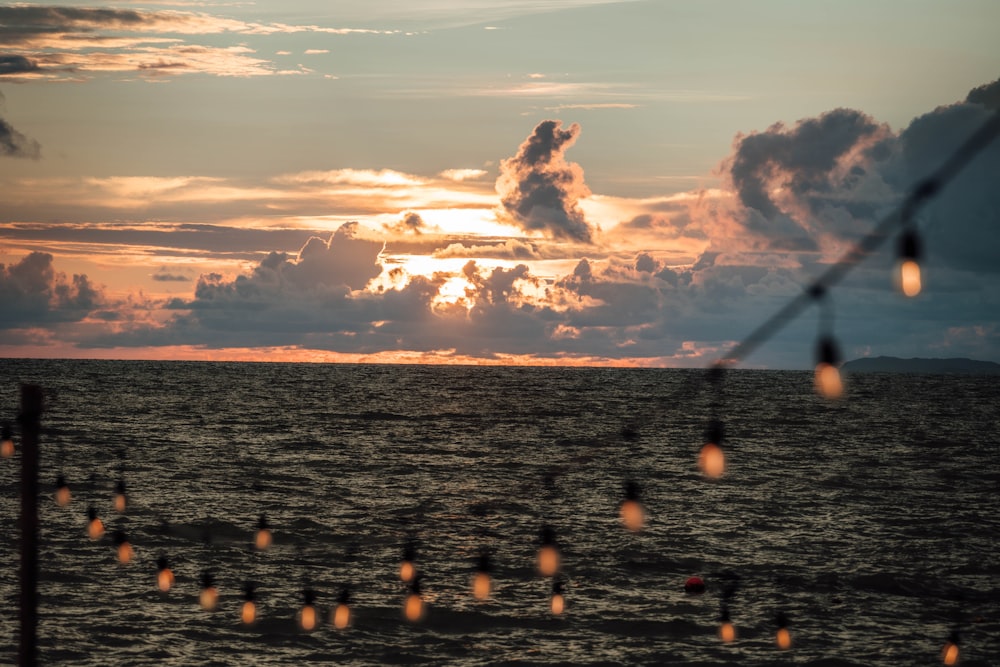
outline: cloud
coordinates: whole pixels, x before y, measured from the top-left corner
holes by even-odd
[[[0,263],[0,301],[3,305],[3,316],[0,320],[0,329],[13,329],[81,320],[104,303],[102,291],[91,284],[86,275],[73,275],[71,279],[53,269],[53,255],[47,253],[33,252],[9,267]]]
[[[445,179],[460,182],[467,180],[473,180],[481,178],[487,174],[486,170],[478,169],[448,169],[439,173],[439,176]]]
[[[7,121],[0,117],[0,156],[40,159],[41,153],[41,147],[38,142],[27,137],[12,127]],[[0,92],[0,109],[2,109],[4,98]]]
[[[516,239],[509,239],[488,244],[480,244],[466,245],[462,243],[453,243],[442,249],[433,251],[433,257],[440,259],[451,258],[485,258],[521,261],[542,259],[542,255],[536,246]]]
[[[18,55],[0,55],[0,76],[14,74],[33,73],[39,71],[38,63],[26,57]]]
[[[573,240],[588,243],[592,242],[592,231],[578,205],[579,199],[591,195],[584,182],[583,171],[579,165],[565,161],[564,153],[572,146],[580,132],[580,126],[574,123],[564,130],[559,120],[546,120],[537,125],[531,135],[521,145],[516,155],[501,161],[496,188],[502,200],[498,216],[528,231],[539,231],[552,238]]]

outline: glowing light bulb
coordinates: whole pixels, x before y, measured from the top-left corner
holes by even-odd
[[[266,516],[262,514],[258,520],[258,524],[254,542],[255,546],[258,550],[266,550],[272,545],[273,537],[267,521]]]
[[[790,633],[787,626],[788,624],[788,620],[784,613],[782,612],[778,614],[777,621],[778,628],[776,634],[775,639],[777,647],[782,650],[786,650],[790,648],[792,643]]]
[[[815,370],[815,389],[822,396],[829,399],[835,399],[841,397],[843,393],[843,385],[838,367],[839,363],[839,353],[834,340],[829,337],[825,337],[820,340],[818,348],[818,356],[819,360]]]
[[[199,603],[202,609],[206,611],[214,611],[217,607],[219,594],[218,589],[215,585],[213,575],[209,572],[203,572],[201,578],[201,588],[199,596]]]
[[[404,606],[404,614],[408,621],[415,622],[421,620],[424,614],[424,601],[420,590],[419,577],[417,577],[410,583],[410,590],[406,598]]]
[[[125,484],[123,480],[119,480],[116,484],[114,503],[115,510],[119,513],[123,513],[126,511],[127,503]]]
[[[337,604],[332,613],[332,617],[331,622],[334,628],[340,630],[345,629],[349,626],[351,621],[350,600],[350,595],[348,590],[344,589],[339,596]]]
[[[256,618],[255,585],[249,581],[244,584],[244,600],[241,606],[241,622],[247,625],[254,623]]]
[[[906,297],[912,297],[918,295],[922,289],[921,280],[921,270],[918,262],[920,257],[920,246],[919,239],[915,231],[907,230],[901,237],[899,253],[900,261],[898,279],[900,288]]]
[[[491,565],[488,553],[482,553],[479,557],[476,571],[473,576],[472,585],[473,596],[479,600],[485,600],[490,596],[492,584],[490,575]]]
[[[639,499],[640,495],[640,490],[639,485],[632,481],[627,481],[625,491],[625,497],[619,509],[620,518],[624,526],[630,531],[637,532],[644,528],[645,520],[645,515],[643,507]]]
[[[160,556],[157,561],[157,586],[160,591],[164,593],[169,592],[175,581],[174,575],[169,566],[169,562],[166,556]]]
[[[734,641],[736,637],[735,627],[731,621],[728,609],[723,607],[720,617],[720,625],[718,633],[720,640],[724,643],[730,643]]]
[[[539,573],[543,576],[553,576],[559,571],[560,563],[560,555],[558,547],[555,541],[555,533],[551,527],[545,525],[541,532],[541,544],[538,552],[537,563]]]
[[[315,605],[315,594],[311,589],[307,589],[303,591],[304,602],[299,614],[299,622],[301,629],[308,632],[315,629],[317,620],[317,613]]]
[[[90,539],[97,540],[104,536],[104,528],[103,523],[97,515],[96,509],[92,507],[88,507],[87,513],[88,517],[88,525],[87,529]]]
[[[126,534],[121,531],[116,531],[115,534],[114,539],[117,549],[117,555],[119,563],[126,565],[131,561],[134,554],[133,548],[128,541]]]
[[[957,665],[960,657],[959,641],[958,632],[952,632],[942,650],[942,662],[946,665]]]
[[[63,475],[57,475],[56,488],[54,494],[55,502],[61,507],[66,507],[72,500],[70,490]]]
[[[15,446],[13,440],[13,436],[11,428],[5,424],[2,428],[2,434],[0,434],[0,457],[5,458],[9,458],[13,456],[15,452]]]
[[[565,609],[564,583],[558,579],[557,581],[553,582],[551,599],[550,600],[550,610],[555,615],[561,615]]]
[[[413,581],[416,575],[416,569],[415,565],[416,555],[416,548],[413,540],[408,540],[404,546],[402,560],[400,565],[399,576],[404,583],[409,583]]]
[[[725,456],[721,446],[724,435],[722,422],[713,419],[709,425],[705,435],[706,443],[699,452],[698,463],[699,470],[707,477],[717,479],[725,473]]]

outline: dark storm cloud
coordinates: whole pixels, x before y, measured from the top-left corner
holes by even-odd
[[[40,71],[38,64],[34,61],[19,55],[0,55],[0,76],[11,74],[20,74]]]
[[[0,155],[25,158],[38,159],[41,154],[41,148],[38,142],[25,136],[16,130],[2,118],[0,118]],[[0,92],[0,110],[2,110],[4,98]]]
[[[90,283],[86,275],[74,275],[69,280],[64,274],[56,272],[53,267],[53,256],[47,253],[33,252],[9,267],[0,263],[0,299],[3,315],[0,319],[0,328],[9,329],[76,321],[82,319],[95,309],[101,306],[104,300],[101,292]]]
[[[579,199],[591,193],[584,183],[582,167],[575,163],[568,163],[564,158],[565,151],[572,146],[580,132],[580,126],[574,123],[566,129],[561,129],[561,120],[546,120],[537,125],[530,136],[522,143],[516,155],[501,162],[496,188],[501,198],[500,216],[529,231],[541,231],[551,238],[572,240],[591,243],[592,231],[578,205]]]

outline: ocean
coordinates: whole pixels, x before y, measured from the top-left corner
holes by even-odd
[[[946,640],[957,631],[963,665],[1000,665],[1000,394],[995,377],[856,374],[848,377],[846,398],[831,402],[815,395],[808,372],[731,370],[719,384],[699,370],[417,366],[34,360],[0,360],[0,421],[14,421],[19,408],[19,383],[38,383],[47,392],[41,446],[39,655],[42,665],[450,664],[455,665],[940,665]],[[18,637],[19,454],[0,461],[0,663],[15,662]],[[719,480],[703,477],[696,464],[707,425],[714,417],[724,422],[727,471]],[[425,612],[415,623],[402,615],[409,588],[398,572],[407,544],[412,548]],[[624,528],[618,513],[629,481],[637,486],[647,519],[638,533]],[[541,576],[535,557],[546,526],[562,554],[558,576]],[[483,552],[489,555],[492,591],[484,601],[472,596],[470,582]],[[200,576],[210,571],[220,595],[215,611],[199,607]],[[314,594],[318,626],[307,632],[297,622],[306,589]],[[350,594],[351,624],[336,630],[329,617],[345,588]],[[245,625],[240,618],[246,582],[255,585],[256,621]],[[166,558],[176,581],[167,593],[156,588],[159,559]],[[254,533],[263,515],[274,539],[269,549],[253,548]],[[66,477],[74,500],[58,507],[52,493],[58,475]],[[135,550],[129,564],[118,563],[115,536],[120,530]],[[88,507],[102,519],[107,532],[98,540],[87,537]],[[734,642],[718,638],[723,605],[737,630]],[[549,600],[557,580],[566,599],[563,614],[552,613]],[[786,619],[792,647],[776,647],[779,613]],[[127,508],[119,513],[113,501],[119,480],[126,486]],[[692,576],[706,583],[703,594],[684,590]]]

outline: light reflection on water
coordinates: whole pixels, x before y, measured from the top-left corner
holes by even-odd
[[[14,415],[19,381],[41,383],[52,397],[44,421],[43,486],[64,471],[76,497],[69,509],[42,503],[41,662],[79,665],[334,662],[348,663],[571,664],[926,664],[938,661],[943,640],[957,623],[963,631],[964,664],[986,664],[1000,652],[996,536],[1000,534],[998,392],[990,378],[854,376],[846,400],[829,404],[812,395],[810,373],[735,371],[725,381],[728,475],[714,482],[700,477],[695,463],[712,402],[700,389],[698,371],[544,369],[37,361],[1,360],[3,410]],[[547,611],[551,583],[533,572],[539,529],[552,524],[562,548],[568,611],[557,619]],[[404,540],[415,535],[429,614],[417,627],[401,618],[405,588],[396,575]],[[1,560],[16,563],[17,465],[0,461]],[[127,567],[115,563],[110,538],[95,544],[83,536],[86,505],[98,507],[110,530],[126,529],[137,556]],[[619,526],[617,511],[628,478],[641,483],[647,529],[635,535]],[[16,567],[0,570],[2,646],[16,646]],[[487,602],[473,600],[468,581],[483,546],[492,550],[495,589]],[[295,630],[295,615],[305,586],[318,590],[323,628],[309,635]],[[723,583],[729,574],[740,580],[729,606],[739,638],[726,646],[716,636]],[[329,628],[327,615],[346,584],[354,597],[354,627],[343,633]],[[241,586],[247,578],[259,584],[259,621],[249,628],[237,623]],[[218,612],[199,610],[197,581],[206,567],[214,571],[221,593]],[[156,558],[168,553],[178,581],[169,595],[155,591]],[[263,554],[248,547],[260,513],[274,526],[275,545]],[[123,517],[111,510],[123,450],[131,507]],[[775,614],[788,613],[795,647],[780,656],[774,647]],[[707,579],[708,594],[687,595],[682,583],[694,573]],[[634,442],[621,437],[625,423],[637,428]]]

